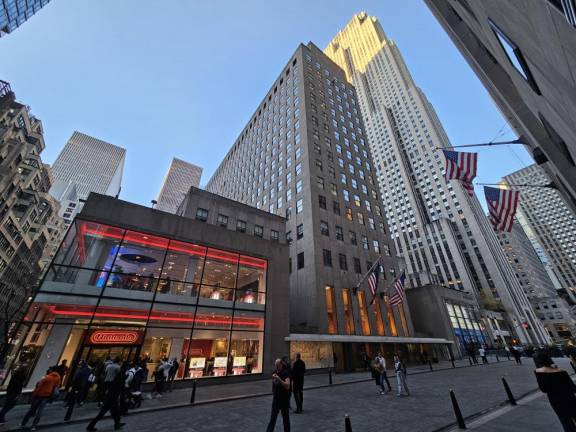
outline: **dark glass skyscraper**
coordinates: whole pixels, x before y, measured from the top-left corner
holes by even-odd
[[[10,33],[33,15],[51,0],[0,0],[0,38],[7,33]]]

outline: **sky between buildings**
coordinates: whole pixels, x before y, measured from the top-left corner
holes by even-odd
[[[415,80],[435,107],[453,145],[513,138],[512,132],[479,81],[421,0],[301,0],[281,1],[259,0],[163,0],[54,0],[13,33],[0,39],[0,78],[10,82],[18,100],[30,105],[33,113],[44,122],[46,149],[42,155],[44,162],[52,163],[74,129],[128,149],[121,199],[147,205],[156,197],[169,162],[175,156],[204,167],[202,184],[206,183],[299,43],[311,41],[323,49],[352,16],[362,10],[378,17],[388,37],[396,41]],[[478,182],[496,182],[503,176],[531,163],[529,155],[519,146],[480,149]]]

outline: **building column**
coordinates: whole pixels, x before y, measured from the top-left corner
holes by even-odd
[[[52,366],[56,366],[65,346],[73,326],[70,324],[59,324],[55,323],[47,339],[37,360],[35,368],[31,375],[26,388],[29,389],[33,389],[36,384],[45,374],[48,368]]]

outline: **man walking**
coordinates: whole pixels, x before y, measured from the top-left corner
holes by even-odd
[[[27,376],[26,368],[23,366],[16,368],[13,373],[7,388],[4,402],[4,406],[0,412],[0,424],[6,423],[5,416],[15,405],[22,392],[23,386],[26,380]]]
[[[283,421],[284,432],[290,432],[289,405],[290,390],[291,384],[288,372],[282,359],[277,359],[275,362],[275,370],[272,376],[273,380],[273,400],[270,420],[267,428],[267,432],[273,432],[275,427],[276,422],[279,410],[281,412]]]
[[[407,386],[406,377],[406,367],[398,355],[395,355],[394,357],[396,377],[397,381],[397,397],[405,396],[409,396],[410,394]]]
[[[516,346],[512,346],[511,352],[516,362],[516,364],[520,365],[522,364],[521,359],[521,355],[519,350]]]
[[[40,420],[45,405],[55,396],[56,390],[60,385],[61,381],[61,377],[53,368],[49,368],[46,374],[36,385],[35,389],[32,394],[32,399],[30,408],[22,420],[21,427],[24,428],[28,422],[30,417],[34,416],[32,427],[32,430],[36,430],[36,427]]]
[[[486,354],[486,349],[482,346],[481,346],[478,351],[479,351],[479,354],[482,360],[483,364],[488,364],[488,362]]]
[[[106,386],[106,392],[103,404],[98,414],[88,425],[86,429],[88,431],[96,431],[96,423],[103,418],[109,410],[114,421],[114,429],[117,430],[121,429],[125,424],[121,422],[120,402],[119,400],[123,391],[124,383],[120,371],[120,360],[117,356],[113,363],[109,364],[106,369],[106,376],[105,380]],[[111,380],[107,380],[111,377],[113,377]]]
[[[389,381],[387,377],[386,368],[386,361],[384,356],[379,352],[375,360],[377,371],[379,374],[379,382],[381,390],[380,394],[384,394],[391,391],[391,386]],[[384,381],[387,386],[387,391],[384,385]]]
[[[292,385],[294,396],[296,403],[296,409],[295,413],[301,413],[303,409],[303,395],[304,377],[306,370],[305,362],[301,358],[301,354],[296,352],[296,359],[292,366]]]

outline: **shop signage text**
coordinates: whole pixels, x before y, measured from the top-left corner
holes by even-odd
[[[93,345],[141,345],[143,333],[141,331],[131,330],[93,330],[88,337],[88,344]]]

